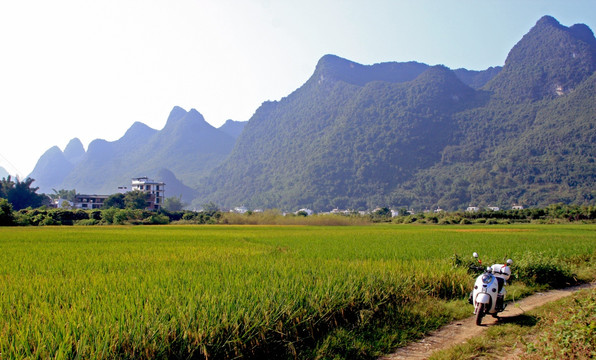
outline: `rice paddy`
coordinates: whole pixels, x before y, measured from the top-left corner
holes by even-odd
[[[428,298],[444,300],[461,299],[468,293],[472,278],[465,268],[453,268],[453,254],[466,258],[474,251],[478,251],[485,262],[511,257],[522,266],[540,258],[562,263],[595,257],[596,225],[448,226],[375,225],[371,226],[129,226],[0,228],[0,359],[75,358],[87,359],[124,358],[285,358],[300,357],[301,349],[312,347],[331,330],[359,322],[364,315],[377,312],[387,304],[407,305]]]

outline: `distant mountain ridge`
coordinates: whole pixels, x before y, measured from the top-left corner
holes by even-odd
[[[555,18],[548,16],[543,16],[536,24],[512,49],[507,57],[503,71],[488,83],[487,89],[492,91],[511,100],[520,101],[528,100],[535,101],[546,97],[551,99],[571,91],[596,70],[596,41],[592,32],[586,25],[578,24],[568,27],[563,26]]]
[[[52,193],[52,189],[76,189],[79,193],[110,194],[117,192],[118,186],[130,186],[131,178],[141,176],[166,177],[170,183],[166,188],[167,194],[174,196],[183,196],[183,200],[190,203],[197,192],[186,184],[193,184],[196,178],[204,176],[230,152],[235,139],[223,131],[215,128],[206,122],[201,114],[194,109],[188,111],[174,106],[163,129],[158,131],[136,121],[120,139],[111,142],[100,139],[91,142],[86,153],[79,139],[72,139],[63,152],[57,147],[50,148],[40,159],[30,176],[36,180],[41,192]],[[177,179],[185,178],[185,184]]]
[[[248,121],[236,121],[229,119],[219,128],[221,130],[234,138],[236,138],[241,134],[243,129],[247,122]]]
[[[546,205],[554,202],[593,203],[596,196],[594,191],[595,165],[594,94],[591,90],[594,71],[594,35],[585,25],[563,26],[549,16],[539,20],[511,51],[503,68],[492,68],[476,73],[461,69],[453,71],[441,66],[431,67],[416,63],[363,66],[334,56],[325,56],[319,62],[312,77],[300,88],[281,101],[264,103],[249,121],[229,158],[204,180],[201,202],[208,199],[227,206],[242,203],[251,207],[311,208],[319,211],[340,208],[370,209],[378,206],[459,209],[472,205],[494,205],[506,207],[518,202],[528,205]]]
[[[7,178],[9,174],[7,170],[0,166],[0,179],[3,178]]]
[[[85,154],[85,150],[81,141],[77,138],[73,138],[66,146],[63,152],[65,159],[74,165],[79,164]]]
[[[403,63],[393,62],[381,63],[370,65],[362,65],[330,54],[322,57],[317,64],[314,77],[318,77],[318,81],[324,81],[326,77],[345,82],[350,84],[362,86],[370,82],[376,81],[380,81],[396,83],[411,81],[430,68],[429,65],[412,61]],[[478,71],[463,69],[454,70],[457,77],[468,86],[475,88],[479,88],[483,86],[501,71],[502,67],[491,67],[483,71]]]
[[[229,208],[243,204],[250,208],[278,208],[290,210],[306,207],[319,211],[335,208],[370,209],[380,206],[421,210],[439,207],[452,210],[474,205],[507,207],[515,203],[542,206],[558,202],[593,205],[596,201],[596,126],[596,40],[591,30],[583,24],[566,27],[550,16],[545,16],[512,48],[503,67],[492,67],[482,71],[456,70],[414,62],[364,65],[333,55],[325,55],[318,62],[312,75],[300,88],[278,101],[265,101],[247,123],[229,121],[217,130],[209,125],[197,111],[174,107],[163,130],[155,130],[137,122],[117,141],[94,140],[84,155],[75,140],[63,153],[54,147],[41,157],[32,176],[42,189],[63,179],[56,188],[106,193],[138,175],[167,177],[166,196],[180,196],[195,207],[210,201]]]

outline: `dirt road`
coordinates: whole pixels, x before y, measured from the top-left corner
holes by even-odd
[[[430,334],[426,337],[419,341],[403,348],[398,349],[395,353],[382,357],[381,360],[422,359],[426,359],[434,352],[440,350],[445,349],[457,344],[462,343],[471,338],[479,335],[489,327],[497,324],[497,320],[489,316],[483,317],[483,326],[475,326],[475,316],[471,317],[458,321],[452,323]],[[505,311],[499,315],[502,318],[509,318],[518,316],[532,309],[567,296],[578,290],[596,287],[596,283],[592,283],[559,290],[553,290],[548,292],[535,294],[524,299],[513,303],[509,303]],[[470,305],[470,312],[474,311]]]

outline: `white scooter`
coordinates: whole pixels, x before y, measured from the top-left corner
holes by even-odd
[[[486,268],[483,274],[477,277],[469,302],[474,305],[474,313],[476,317],[476,325],[481,326],[482,318],[487,314],[491,314],[493,317],[498,318],[497,314],[505,310],[504,300],[506,292],[505,288],[506,282],[509,278],[511,274],[510,266],[514,262],[509,258],[506,265],[500,264],[495,264]],[[474,251],[473,256],[477,259],[479,264],[483,264],[478,258],[478,254]],[[476,269],[482,269],[481,266]]]

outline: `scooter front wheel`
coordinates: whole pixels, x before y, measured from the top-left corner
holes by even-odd
[[[482,318],[484,317],[485,313],[485,305],[483,304],[477,304],[476,312],[476,316],[475,321],[477,326],[480,326],[482,322]]]

